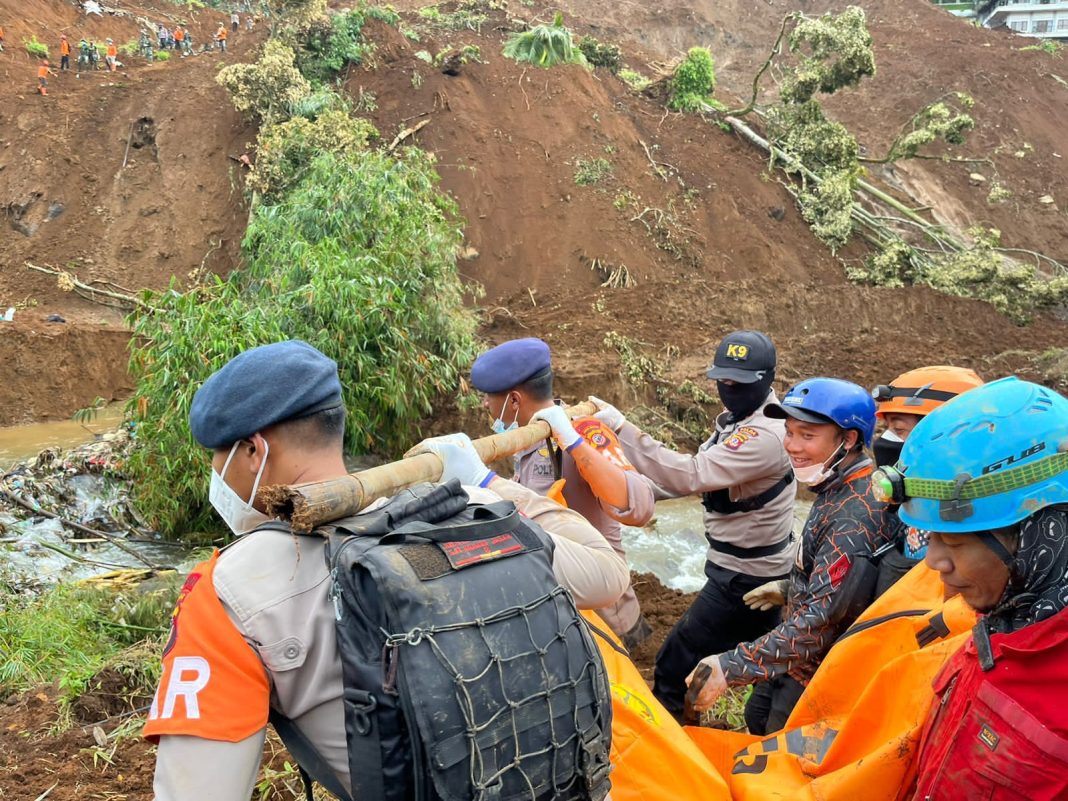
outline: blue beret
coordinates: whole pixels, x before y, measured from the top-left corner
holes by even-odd
[[[506,342],[491,349],[476,359],[471,370],[471,382],[478,391],[491,394],[508,391],[522,383],[549,369],[551,365],[549,346],[539,338],[525,338]]]
[[[190,428],[195,439],[204,447],[213,449],[224,448],[272,425],[340,406],[342,397],[336,362],[303,341],[292,340],[260,346],[241,353],[209,377],[194,395],[190,412]]]

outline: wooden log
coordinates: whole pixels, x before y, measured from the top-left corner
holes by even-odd
[[[436,481],[441,477],[442,463],[436,454],[424,453],[328,481],[289,486],[275,485],[260,488],[258,496],[268,515],[288,521],[295,531],[308,532],[322,524],[358,513],[377,499],[391,496],[400,490],[415,483]],[[551,436],[550,426],[542,420],[511,431],[474,440],[474,446],[484,463],[490,463],[523,450]],[[589,401],[566,409],[571,418],[592,415],[597,408]]]

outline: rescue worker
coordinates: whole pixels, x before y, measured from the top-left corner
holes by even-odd
[[[142,29],[139,39],[139,51],[141,56],[151,61],[154,55],[150,33]]]
[[[248,801],[256,779],[270,706],[289,718],[318,751],[343,787],[350,787],[341,663],[337,646],[324,539],[256,528],[268,520],[256,500],[259,486],[329,480],[347,475],[342,453],[345,413],[336,363],[306,343],[291,340],[253,348],[232,359],[196,391],[189,415],[193,438],[212,451],[209,501],[239,540],[197,570],[182,592],[165,654],[170,666],[163,676],[145,730],[145,736],[159,739],[154,787],[156,801]],[[629,580],[626,566],[600,534],[578,514],[497,475],[483,465],[464,434],[427,441],[420,447],[438,454],[443,463],[442,482],[458,479],[475,502],[513,501],[522,514],[551,533],[553,572],[581,608],[604,607],[619,598]]]
[[[703,656],[728,650],[740,642],[752,640],[773,628],[780,618],[778,609],[749,609],[743,597],[770,581],[787,577],[797,548],[791,537],[796,485],[783,445],[784,424],[766,417],[766,408],[778,400],[772,389],[776,365],[776,350],[769,337],[757,331],[736,331],[722,338],[706,377],[715,381],[725,411],[716,418],[715,430],[694,456],[676,452],[629,423],[617,409],[593,398],[603,409],[596,415],[618,433],[626,454],[639,472],[656,484],[658,499],[703,493],[705,534],[709,544],[705,568],[706,582],[695,601],[670,632],[657,655],[654,672],[654,695],[679,720],[684,713],[685,679]]]
[[[224,25],[220,25],[215,35],[215,40],[220,50],[225,53],[226,51],[227,31]]]
[[[561,501],[587,519],[625,560],[621,538],[621,524],[642,526],[651,519],[655,506],[652,485],[635,471],[625,457],[613,432],[591,417],[572,422],[562,407],[554,403],[550,346],[538,338],[525,338],[506,342],[480,355],[471,368],[471,384],[484,395],[483,405],[493,416],[493,432],[500,433],[542,418],[552,426],[554,442],[534,445],[514,456],[514,481],[539,493]],[[630,650],[637,648],[651,633],[651,628],[643,617],[634,590],[630,586],[615,605],[597,611]]]
[[[117,69],[117,48],[114,44],[112,39],[108,38],[106,41],[107,47],[105,61],[110,72],[115,72]]]
[[[2,25],[0,25],[0,52],[3,52],[4,48],[4,30]]]
[[[961,393],[982,385],[982,380],[973,370],[950,366],[931,366],[908,371],[889,384],[875,387],[872,394],[877,403],[876,417],[886,425],[886,430],[873,446],[876,467],[892,467],[897,461],[903,444],[914,427],[924,416]],[[923,559],[926,551],[927,533],[911,527],[902,527],[894,548],[880,558],[876,597],[881,596],[889,587]]]
[[[61,60],[61,71],[69,71],[70,57],[70,46],[66,36],[61,34],[60,48]]]
[[[231,27],[232,32],[237,32],[239,28],[240,20],[239,14],[236,12],[232,12],[230,17]]]
[[[871,445],[875,424],[875,404],[869,392],[850,382],[823,377],[804,380],[790,389],[781,404],[768,405],[765,412],[769,417],[785,419],[785,446],[796,477],[817,495],[803,529],[797,558],[787,581],[770,582],[751,595],[749,602],[762,607],[786,603],[782,622],[766,635],[728,651],[705,657],[688,679],[687,701],[698,711],[707,710],[728,686],[756,685],[744,711],[749,732],[762,735],[782,727],[825,653],[873,598],[876,569],[867,559],[895,536],[900,523],[884,502],[874,500],[869,489],[873,466],[864,449]]]
[[[83,69],[90,69],[93,62],[91,54],[94,49],[84,37],[79,41],[79,56],[77,66],[79,74]]]
[[[968,640],[948,661],[934,681],[935,696],[922,736],[913,799],[952,801],[980,798],[1047,800],[1068,798],[1068,704],[1063,703],[1068,676],[1068,400],[1047,388],[1007,377],[972,390],[929,414],[915,428],[904,445],[898,470],[884,470],[893,500],[902,503],[900,515],[905,524],[931,532],[926,563],[940,574],[947,590],[956,592],[981,615]]]
[[[47,88],[48,83],[47,79],[49,75],[55,75],[54,71],[51,70],[47,59],[41,62],[38,69],[38,88],[37,90],[40,95],[44,96],[48,95]]]
[[[185,35],[182,26],[176,26],[173,32],[174,48],[180,51],[184,54],[184,43]]]
[[[167,44],[169,37],[169,32],[165,25],[160,23],[157,28],[157,38],[160,50],[164,50],[167,48]]]

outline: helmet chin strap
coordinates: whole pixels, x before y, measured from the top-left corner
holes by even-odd
[[[992,531],[980,531],[977,535],[981,541],[985,543],[1004,564],[1011,569],[1014,559],[1014,557],[999,539],[995,535]]]

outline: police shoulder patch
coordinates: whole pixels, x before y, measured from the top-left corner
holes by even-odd
[[[747,442],[752,439],[756,439],[760,433],[754,428],[747,426],[742,426],[735,430],[724,442],[724,446],[728,449],[733,451],[737,451]]]

